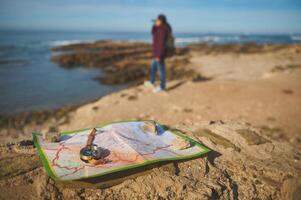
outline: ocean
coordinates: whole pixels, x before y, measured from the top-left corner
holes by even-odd
[[[98,69],[86,69],[82,68],[68,69],[64,69],[51,62],[50,59],[53,53],[50,49],[59,45],[64,45],[82,42],[92,42],[98,40],[105,39],[137,41],[151,42],[151,37],[149,33],[108,32],[84,31],[0,31],[0,114],[14,114],[19,112],[43,110],[64,107],[62,106],[78,104],[93,100],[110,93],[123,89],[127,85],[109,86],[100,84],[93,79],[103,73]],[[192,33],[175,34],[177,46],[184,46],[191,43],[202,42],[222,44],[229,43],[243,43],[247,42],[268,43],[275,43],[284,44],[301,42],[301,35],[267,35],[245,34],[225,34],[203,33],[200,34]]]

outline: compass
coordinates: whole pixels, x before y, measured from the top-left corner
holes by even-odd
[[[94,128],[89,135],[88,138],[86,146],[80,150],[80,158],[83,162],[90,163],[95,163],[95,161],[102,160],[110,154],[110,151],[107,149],[100,147],[96,146],[98,145],[93,144],[93,142],[95,138],[97,130]]]

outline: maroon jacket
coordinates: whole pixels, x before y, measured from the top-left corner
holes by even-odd
[[[171,34],[171,28],[169,25],[165,24],[158,26],[154,26],[152,27],[153,45],[152,44],[153,56],[155,58],[160,58],[161,61],[165,59],[166,55],[167,52],[165,51],[167,50],[166,45],[168,34]]]

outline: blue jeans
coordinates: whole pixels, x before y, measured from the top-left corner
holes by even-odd
[[[165,65],[164,61],[162,61],[158,62],[158,61],[154,59],[151,64],[150,73],[150,81],[153,85],[155,82],[155,78],[157,70],[159,69],[160,79],[160,85],[161,89],[165,89],[166,76],[165,71]]]

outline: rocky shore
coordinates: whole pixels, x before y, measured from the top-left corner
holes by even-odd
[[[61,67],[68,68],[78,67],[95,68],[100,68],[105,74],[96,79],[103,84],[140,83],[149,76],[149,67],[152,56],[151,51],[151,47],[149,44],[143,43],[120,41],[109,41],[105,40],[93,43],[85,44],[77,44],[53,48],[52,50],[60,53],[51,58],[51,61],[58,63]],[[178,48],[176,52],[175,58],[167,59],[167,79],[172,80],[182,78],[186,78],[194,76],[194,74],[192,70],[185,68],[188,62],[188,54],[189,48]]]
[[[130,88],[109,95],[83,105],[51,111],[21,114],[14,116],[1,118],[0,129],[1,142],[0,153],[0,199],[150,199],[299,199],[301,190],[301,127],[300,123],[301,119],[301,44],[283,45],[262,45],[254,44],[212,45],[204,44],[192,45],[178,50],[177,56],[167,59],[170,76],[165,93],[155,94],[140,84],[147,76],[149,63],[151,56],[148,44],[122,42],[118,41],[100,41],[92,44],[75,44],[52,49],[56,52],[52,60],[63,67],[91,67],[100,68],[105,72],[98,80],[105,84],[135,83]],[[59,132],[97,126],[97,124],[126,119],[152,119],[182,131],[189,136],[214,150],[204,157],[184,162],[168,164],[121,180],[99,189],[83,188],[66,188],[56,183],[48,177],[43,168],[31,140],[31,131],[50,132]],[[171,70],[176,70],[173,75]]]

